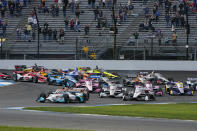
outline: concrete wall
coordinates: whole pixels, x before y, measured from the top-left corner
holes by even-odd
[[[59,69],[74,68],[80,66],[84,66],[94,68],[95,68],[97,64],[99,68],[102,68],[108,70],[153,70],[180,71],[197,71],[197,61],[150,61],[134,60],[136,61],[128,60],[120,60],[116,61],[112,60],[0,60],[0,69],[14,69],[14,65],[24,65],[31,66],[37,63],[37,65],[45,66],[46,68],[51,69]]]

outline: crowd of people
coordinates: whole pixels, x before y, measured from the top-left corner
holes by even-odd
[[[144,23],[139,23],[139,32],[131,34],[136,41],[133,43],[138,43],[138,39],[140,38],[140,31],[149,30],[157,37],[160,46],[162,43],[169,44],[171,40],[173,45],[177,45],[177,29],[185,29],[185,33],[189,33],[189,26],[186,21],[186,11],[191,13],[196,11],[196,0],[156,0],[153,5],[153,9],[147,4],[147,0],[143,0],[144,7],[143,9],[145,18],[144,19]],[[48,0],[40,0],[40,3],[37,8],[39,13],[46,15],[51,15],[55,19],[58,17],[64,17],[64,28],[56,29],[51,27],[46,21],[40,25],[39,31],[42,36],[43,41],[54,40],[58,42],[63,44],[65,35],[67,31],[84,32],[84,36],[88,36],[92,25],[88,23],[83,26],[83,30],[80,24],[80,15],[85,12],[80,9],[80,0],[54,0],[54,3],[50,5],[47,4]],[[109,0],[88,0],[87,3],[89,10],[93,11],[94,15],[94,19],[97,23],[96,29],[97,28],[100,36],[104,32],[109,31],[109,33],[114,33],[114,22],[116,22],[116,25],[120,25],[127,21],[128,17],[133,16],[134,5],[132,0],[128,0],[127,4],[117,4],[117,1]],[[17,27],[17,39],[22,40],[31,41],[36,39],[36,31],[38,26],[34,11],[33,9],[30,15],[27,20],[27,23],[25,27]],[[10,17],[14,15],[18,16],[22,15],[21,12],[23,6],[27,6],[28,3],[31,4],[32,0],[0,0],[1,18],[5,17],[4,10],[9,10]],[[166,28],[170,28],[172,32],[172,36],[170,39],[168,34],[163,34],[162,28],[155,28],[154,23],[159,23],[161,17],[165,17],[166,24]],[[8,22],[3,22],[0,18],[0,27],[2,28],[2,32],[3,36],[6,36],[6,27],[8,26]],[[114,2],[116,10],[114,14],[112,13],[113,7],[113,2]],[[60,11],[63,11],[63,16],[60,16]]]
[[[38,10],[37,14],[43,14],[47,16],[51,16],[55,18],[58,17],[63,17],[59,15],[61,10],[63,13],[64,23],[64,27],[59,30],[54,29],[50,27],[46,20],[44,23],[44,25],[40,25],[41,28],[40,33],[43,37],[42,38],[44,41],[49,40],[54,40],[59,42],[60,43],[64,43],[64,36],[66,35],[66,31],[84,32],[84,36],[88,36],[90,31],[91,25],[88,23],[83,26],[85,27],[80,27],[80,15],[85,11],[80,9],[80,1],[78,0],[54,0],[54,3],[50,5],[47,2],[47,0],[40,0],[40,3],[37,8]],[[112,0],[99,0],[98,2],[95,0],[88,0],[88,6],[89,10],[93,11],[94,15],[94,19],[97,23],[96,29],[97,28],[98,29],[100,36],[106,29],[110,32],[114,30],[113,25],[115,21],[117,25],[120,25],[124,23],[127,19],[133,12],[134,6],[131,1],[131,0],[128,1],[128,4],[122,5],[117,5],[117,1],[113,1],[115,2],[116,10],[114,15],[112,14],[113,4],[112,6],[113,2]],[[19,27],[17,27],[17,39],[20,40],[25,40],[30,41],[35,40],[36,36],[35,33],[38,26],[34,11],[32,11],[32,12],[28,18],[25,28]]]
[[[158,40],[158,44],[161,45],[161,43],[163,43],[166,45],[177,45],[177,31],[183,29],[185,30],[185,34],[189,34],[190,32],[190,26],[188,22],[187,24],[187,12],[189,16],[189,14],[197,12],[196,11],[196,0],[156,0],[154,3],[153,8],[151,13],[150,8],[148,5],[143,9],[145,18],[144,23],[140,23],[139,26],[139,33],[142,31],[147,31],[151,30],[153,35],[155,35]],[[166,23],[166,27],[164,27],[165,31],[167,29],[173,33],[168,32],[168,34],[163,34],[161,28],[155,28],[155,27],[154,23],[158,23],[163,22],[159,20],[163,16]],[[172,34],[171,38],[169,38],[169,34]]]

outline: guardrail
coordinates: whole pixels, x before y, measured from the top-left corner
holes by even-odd
[[[38,65],[44,66],[49,69],[61,69],[72,68],[72,69],[80,66],[85,67],[89,67],[94,68],[97,66],[106,70],[154,70],[173,71],[197,71],[197,61],[156,61],[146,60],[148,61],[140,60],[0,60],[0,69],[14,69],[14,65],[24,65],[31,66],[35,64],[35,63]]]

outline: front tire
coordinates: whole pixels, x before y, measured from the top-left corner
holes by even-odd
[[[36,75],[34,78],[33,76],[33,81],[34,83],[38,83],[38,77]]]

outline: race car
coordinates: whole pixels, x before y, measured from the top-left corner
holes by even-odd
[[[107,78],[103,78],[104,81],[101,86],[101,90],[99,94],[100,99],[101,98],[106,97],[121,97],[123,96],[123,92],[122,88],[123,88],[122,84],[121,84],[117,81],[111,81]]]
[[[7,80],[11,79],[11,76],[9,74],[5,73],[0,73],[0,79],[3,79]]]
[[[146,89],[150,91],[151,92],[155,92],[153,93],[157,96],[163,96],[163,91],[161,87],[162,86],[157,85],[156,83],[152,84],[150,81],[146,81],[145,85],[144,83],[145,87],[146,88],[148,88]]]
[[[193,90],[197,90],[197,78],[187,78],[186,84],[190,86]]]
[[[59,74],[48,74],[48,85],[53,85],[51,84],[55,85],[59,85],[62,86],[64,82],[65,78],[65,76],[61,73],[57,73]]]
[[[56,92],[50,92],[46,95],[45,93],[41,93],[36,100],[38,102],[42,102],[42,103],[46,102],[61,103],[66,103],[75,102],[84,103],[86,102],[86,98],[83,92],[74,91],[58,90],[54,91]]]
[[[16,81],[33,81],[33,75],[30,73],[26,73],[23,71],[22,70],[20,74],[19,72],[13,74],[13,80]]]
[[[190,87],[190,86],[186,84],[184,86],[182,82],[178,81],[179,82],[171,82],[167,84],[166,83],[165,89],[166,93],[170,95],[191,95],[191,97],[194,93],[194,92]]]
[[[132,100],[144,100],[146,101],[155,100],[155,94],[154,92],[149,90],[148,88],[144,87],[145,86],[141,83],[136,83],[134,87],[132,88],[126,88],[126,89],[123,95],[122,99],[123,101]]]

